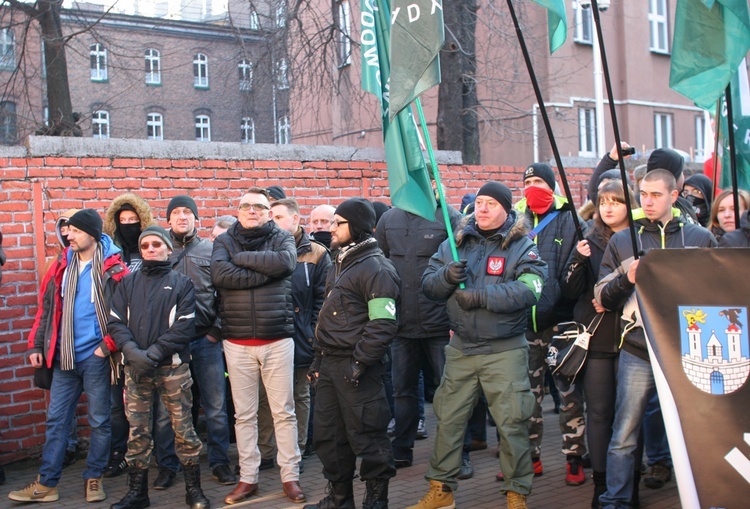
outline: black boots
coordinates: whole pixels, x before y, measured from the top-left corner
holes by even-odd
[[[150,501],[148,495],[148,469],[137,469],[133,468],[128,472],[129,485],[129,489],[124,498],[117,503],[110,506],[110,509],[144,509],[150,507]]]
[[[328,495],[316,504],[310,505],[305,505],[302,509],[355,509],[353,487],[352,481],[346,482],[329,482],[327,489]]]
[[[186,488],[186,503],[193,509],[210,509],[210,502],[205,496],[202,491],[200,481],[200,464],[186,465],[182,464],[183,468]]]
[[[389,479],[374,479],[366,481],[366,492],[363,502],[362,509],[388,509],[388,493]]]
[[[602,472],[594,471],[593,474],[594,489],[594,493],[591,505],[592,509],[599,509],[601,506],[599,502],[599,498],[604,492],[605,494],[607,488],[606,483],[606,472]]]

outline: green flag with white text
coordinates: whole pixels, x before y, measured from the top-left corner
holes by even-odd
[[[380,101],[384,143],[391,199],[394,206],[413,213],[432,221],[435,219],[436,202],[428,174],[424,156],[420,148],[416,125],[410,109],[406,108],[396,115],[392,123],[389,114],[390,105],[389,96],[390,69],[389,46],[390,22],[390,4],[388,0],[361,0],[361,36],[362,88],[376,96]]]
[[[550,54],[555,51],[565,42],[567,35],[567,23],[565,5],[565,0],[532,0],[536,3],[547,9],[548,13],[548,27]]]
[[[747,0],[678,0],[676,7],[675,26],[672,48],[670,78],[670,87],[693,101],[698,106],[708,110],[714,110],[717,101],[722,95],[731,78],[735,74],[740,63],[750,49],[750,13]]]
[[[390,47],[391,64],[390,87],[390,121],[394,119],[395,115],[426,91],[439,83],[441,79],[440,70],[439,54],[444,42],[444,33],[442,0],[392,0]]]

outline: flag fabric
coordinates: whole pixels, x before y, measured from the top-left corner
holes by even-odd
[[[670,87],[690,99],[698,106],[709,110],[713,109],[739,65],[750,49],[750,13],[747,0],[679,0],[676,5],[675,27],[672,48],[670,76]]]
[[[750,351],[748,309],[750,295],[746,282],[750,276],[750,249],[680,249],[652,250],[642,258],[638,267],[636,289],[649,348],[649,354],[666,430],[682,506],[686,508],[747,508],[750,493],[750,408],[747,404],[750,393]]]
[[[427,90],[440,83],[441,79],[440,70],[439,53],[444,43],[444,33],[442,0],[392,0],[390,47],[391,63],[390,88],[390,121],[399,112]]]
[[[435,220],[436,203],[423,153],[420,148],[416,124],[410,108],[404,108],[391,122],[389,112],[390,108],[389,91],[390,65],[389,50],[390,18],[391,10],[389,0],[361,0],[361,36],[362,88],[378,97],[380,103],[385,153],[392,205],[425,218],[431,221]]]
[[[750,191],[750,88],[747,65],[744,59],[730,82],[732,97],[735,150],[735,157],[737,168],[737,181],[738,188]],[[726,97],[722,96],[720,132],[721,162],[720,189],[731,189],[733,185],[732,179],[729,140],[727,135],[728,129],[728,123]]]
[[[547,9],[549,42],[550,49],[550,53],[554,53],[564,42],[567,36],[567,24],[565,4],[565,0],[532,0],[536,3]]]

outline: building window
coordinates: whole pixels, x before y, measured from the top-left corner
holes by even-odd
[[[5,69],[12,70],[16,68],[15,49],[15,38],[14,31],[9,28],[0,29],[0,69]]]
[[[257,11],[253,10],[250,14],[250,29],[254,30],[258,30],[260,26]]]
[[[288,64],[286,59],[282,59],[278,61],[277,60],[276,65],[277,85],[279,89],[288,89],[290,85],[289,83],[288,70]]]
[[[162,114],[158,113],[147,113],[147,140],[163,140],[163,118]]]
[[[211,140],[210,117],[206,115],[199,115],[195,117],[195,123],[196,141],[208,142],[212,141]]]
[[[278,120],[277,127],[278,144],[291,144],[291,127],[288,116],[285,116]]]
[[[655,142],[655,148],[673,148],[673,137],[672,133],[673,129],[672,114],[656,113],[654,116]]]
[[[668,39],[669,35],[668,26],[668,13],[666,0],[649,0],[649,9],[648,18],[650,26],[650,49],[652,52],[665,53],[669,53]]]
[[[348,0],[341,0],[338,5],[338,38],[339,60],[339,66],[341,67],[346,66],[351,64],[351,17],[350,6]]]
[[[90,71],[91,81],[105,81],[108,79],[107,68],[107,51],[102,44],[97,43],[90,45]]]
[[[194,73],[194,86],[197,88],[208,88],[208,60],[206,55],[198,53],[194,57],[193,63]]]
[[[596,141],[596,112],[594,108],[579,108],[579,157],[596,157],[597,152]]]
[[[0,104],[0,143],[7,145],[16,143],[17,139],[17,130],[16,103],[9,101],[2,101]]]
[[[587,44],[592,44],[593,42],[592,15],[591,8],[582,8],[579,2],[574,2],[574,16],[575,26],[574,41],[578,43]]]
[[[238,65],[239,75],[239,87],[240,91],[247,92],[252,91],[253,67],[252,63],[247,60],[243,59]]]
[[[94,112],[92,116],[92,120],[93,138],[110,138],[110,124],[109,113],[103,110],[99,110]]]
[[[147,84],[156,85],[161,84],[161,76],[160,53],[157,49],[147,49],[145,52],[145,79]]]
[[[279,0],[275,7],[274,15],[275,19],[275,24],[277,28],[282,28],[286,26],[286,10],[284,0]]]
[[[695,145],[694,162],[702,162],[706,160],[708,155],[706,152],[705,140],[706,120],[704,115],[699,115],[695,117],[695,137],[696,141]]]
[[[241,142],[248,144],[255,144],[255,139],[254,120],[248,117],[243,117],[241,123]]]

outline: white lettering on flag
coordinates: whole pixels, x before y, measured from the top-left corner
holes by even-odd
[[[750,484],[750,460],[739,449],[735,447],[725,456],[725,460]],[[744,441],[750,446],[750,433],[744,433]]]

